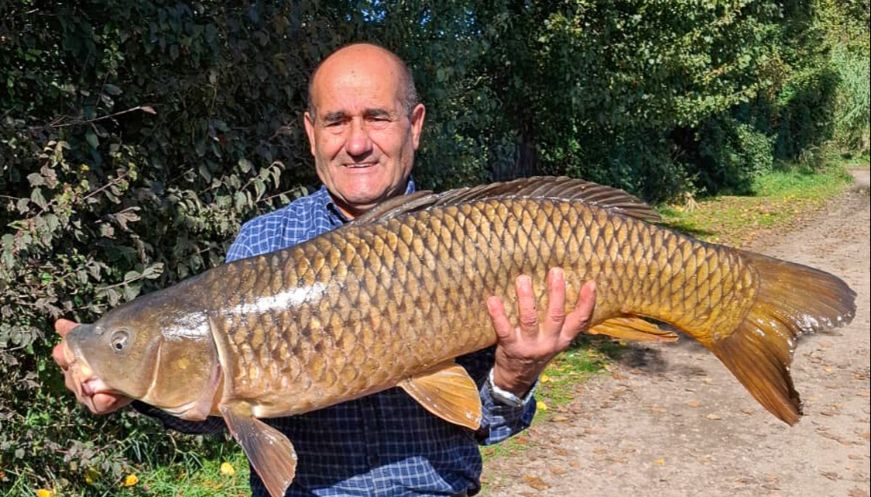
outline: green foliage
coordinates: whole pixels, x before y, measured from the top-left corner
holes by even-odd
[[[836,94],[839,76],[825,61],[821,61],[823,67],[815,67],[800,71],[789,79],[778,97],[775,107],[775,126],[777,138],[774,147],[776,158],[786,160],[798,160],[802,152],[821,145],[833,137]]]
[[[314,180],[310,167],[296,167],[308,153],[297,121],[310,68],[341,39],[315,36],[325,24],[340,24],[332,10],[313,11],[304,6],[261,4],[238,7],[218,2],[199,4],[95,0],[63,3],[19,2],[3,14],[0,35],[0,65],[5,84],[0,87],[0,184],[4,232],[0,241],[0,418],[0,466],[4,479],[26,478],[30,487],[81,483],[86,467],[105,476],[90,487],[97,493],[111,488],[127,463],[142,461],[142,453],[117,440],[143,442],[147,437],[158,453],[172,458],[174,443],[152,425],[128,416],[93,417],[82,414],[65,391],[49,352],[55,340],[51,323],[60,316],[88,322],[112,306],[220,263],[226,248],[243,219],[286,202],[301,186]],[[201,444],[195,438],[183,444]]]
[[[532,174],[573,174],[623,188],[655,201],[701,192],[742,191],[777,158],[801,158],[833,135],[848,146],[868,149],[867,1],[776,2],[772,0],[587,1],[575,0],[457,2],[453,1],[263,2],[88,0],[78,2],[23,0],[0,4],[0,318],[0,486],[7,495],[22,495],[41,485],[88,495],[112,495],[129,465],[161,465],[190,453],[222,454],[224,441],[165,434],[159,426],[130,414],[95,418],[76,407],[50,357],[53,321],[60,316],[90,322],[110,307],[218,264],[242,221],[287,203],[316,182],[301,124],[308,74],[322,57],[342,44],[365,39],[383,43],[409,62],[429,113],[415,176],[423,186],[439,189]]]
[[[703,124],[698,133],[698,154],[699,180],[702,187],[709,191],[727,191],[738,194],[747,194],[752,192],[753,181],[759,174],[771,170],[773,163],[773,146],[772,139],[752,126],[727,116],[719,119],[713,119]]]
[[[835,123],[835,137],[839,144],[846,149],[862,152],[869,150],[869,115],[871,115],[871,68],[868,50],[855,52],[850,50],[843,46],[836,46],[832,54],[832,62],[840,75],[840,84],[838,88]]]
[[[871,60],[871,39],[868,32],[869,20],[871,16],[871,3],[867,0],[852,0],[840,2],[829,0],[823,3],[821,10],[821,24],[826,27],[827,45],[831,47],[831,63],[840,77],[840,84],[838,88],[835,118],[835,139],[842,149],[849,152],[867,153],[871,147],[869,136],[869,125],[871,125],[871,111],[869,103],[871,96],[871,80],[869,80],[869,60]]]

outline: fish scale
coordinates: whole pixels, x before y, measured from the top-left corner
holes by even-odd
[[[515,279],[519,274],[531,275],[539,310],[546,307],[545,273],[552,267],[564,268],[567,310],[575,303],[583,281],[596,281],[596,307],[586,332],[624,339],[673,340],[677,336],[661,324],[685,333],[711,351],[767,410],[791,425],[798,421],[802,405],[788,372],[797,335],[847,323],[855,314],[855,293],[835,276],[808,267],[696,240],[650,223],[657,215],[639,200],[619,190],[567,178],[532,178],[436,194],[420,192],[387,201],[345,226],[288,249],[230,263],[115,309],[93,325],[82,325],[67,336],[67,347],[76,371],[97,375],[116,391],[135,397],[191,420],[210,414],[221,414],[274,497],[281,496],[294,475],[293,447],[285,436],[255,418],[300,414],[398,385],[435,415],[462,426],[476,428],[481,416],[477,387],[462,369],[451,364],[455,357],[493,345],[497,340],[484,304],[490,294],[504,298],[509,321],[517,322]],[[143,385],[142,378],[153,378],[152,385]]]
[[[514,277],[522,273],[537,275],[538,296],[544,296],[542,276],[550,266],[564,266],[570,286],[567,302],[573,302],[581,281],[597,279],[601,299],[592,326],[629,311],[670,322],[685,331],[705,329],[721,318],[710,310],[722,306],[721,297],[732,294],[731,308],[743,316],[753,296],[741,294],[736,275],[747,272],[740,259],[720,263],[718,247],[694,241],[634,219],[610,215],[603,209],[577,203],[523,199],[477,201],[391,221],[383,225],[356,227],[319,237],[316,242],[269,258],[256,259],[255,268],[232,264],[219,279],[229,281],[273,278],[250,286],[255,295],[276,294],[290,282],[328,285],[321,298],[293,307],[266,313],[251,321],[232,318],[223,327],[238,350],[236,392],[247,399],[246,391],[257,392],[264,376],[277,375],[286,394],[312,401],[350,392],[383,389],[418,368],[434,365],[447,354],[451,356],[493,344],[496,340],[482,307],[487,294],[510,296]],[[285,341],[301,363],[309,365],[306,381],[300,381],[301,369],[269,368],[287,361],[286,355],[269,350],[264,344],[278,345]],[[335,367],[319,354],[340,340],[352,352]],[[394,358],[388,369],[359,366],[370,356]],[[698,261],[710,261],[715,268],[728,267],[732,270],[697,272]],[[277,322],[283,338],[268,343],[262,340]],[[707,305],[698,305],[699,288],[713,288]],[[351,319],[351,309],[369,309],[362,319]],[[639,278],[637,268],[651,266],[649,278]],[[397,336],[395,330],[412,330],[411,336]],[[509,319],[515,319],[513,307],[508,306]],[[693,337],[704,342],[710,338],[701,334]],[[342,388],[336,389],[333,384],[342,377]],[[413,341],[418,347],[404,348]]]

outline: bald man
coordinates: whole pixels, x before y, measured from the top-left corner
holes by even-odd
[[[489,311],[499,341],[495,347],[457,359],[479,385],[483,408],[483,422],[476,432],[449,423],[428,413],[401,389],[396,388],[307,414],[264,420],[292,439],[298,455],[296,477],[286,496],[460,496],[477,494],[482,464],[478,445],[499,442],[528,427],[535,412],[534,387],[538,377],[549,361],[572,342],[591,317],[595,298],[593,284],[584,285],[574,311],[564,315],[565,285],[560,269],[552,269],[548,276],[550,303],[543,319],[539,320],[530,278],[521,275],[516,282],[520,325],[509,324],[502,301],[494,296],[480,304]],[[337,228],[389,198],[416,190],[411,174],[427,110],[418,98],[409,69],[397,55],[377,45],[361,43],[345,46],[323,60],[309,82],[309,104],[303,119],[317,173],[324,186],[314,193],[246,223],[227,253],[227,262],[287,248]],[[75,380],[67,374],[67,385],[93,413],[108,413],[130,404],[132,399],[103,393],[93,394],[73,384]],[[136,409],[159,418],[169,427],[189,432],[207,432],[224,428],[220,417],[199,423],[185,422],[137,401]],[[251,470],[252,496],[269,497],[259,476]],[[59,320],[55,327],[62,336],[76,325],[71,321]],[[67,365],[57,345],[54,359],[66,372]]]

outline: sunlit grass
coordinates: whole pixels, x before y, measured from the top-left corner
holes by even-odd
[[[701,199],[694,206],[680,205],[666,205],[659,208],[666,225],[705,241],[738,246],[746,245],[761,234],[777,228],[787,226],[823,205],[826,201],[844,190],[850,183],[851,179],[840,163],[829,163],[824,169],[812,172],[799,168],[771,171],[757,178],[753,187],[755,194],[748,196],[734,196],[730,195]]]
[[[243,452],[239,449],[220,459],[202,459],[200,464],[183,464],[158,467],[152,471],[138,474],[139,481],[134,487],[120,488],[114,495],[121,497],[146,496],[187,497],[241,497],[251,495],[248,482],[249,468]]]

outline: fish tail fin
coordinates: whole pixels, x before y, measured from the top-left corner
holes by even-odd
[[[760,404],[780,419],[791,425],[797,423],[802,412],[799,394],[795,389],[789,373],[789,366],[793,355],[795,339],[803,333],[841,326],[850,322],[855,314],[855,293],[844,281],[826,272],[754,253],[742,252],[742,256],[748,260],[759,275],[760,284],[755,300],[743,321],[727,336],[713,340],[709,347],[746,388]]]

